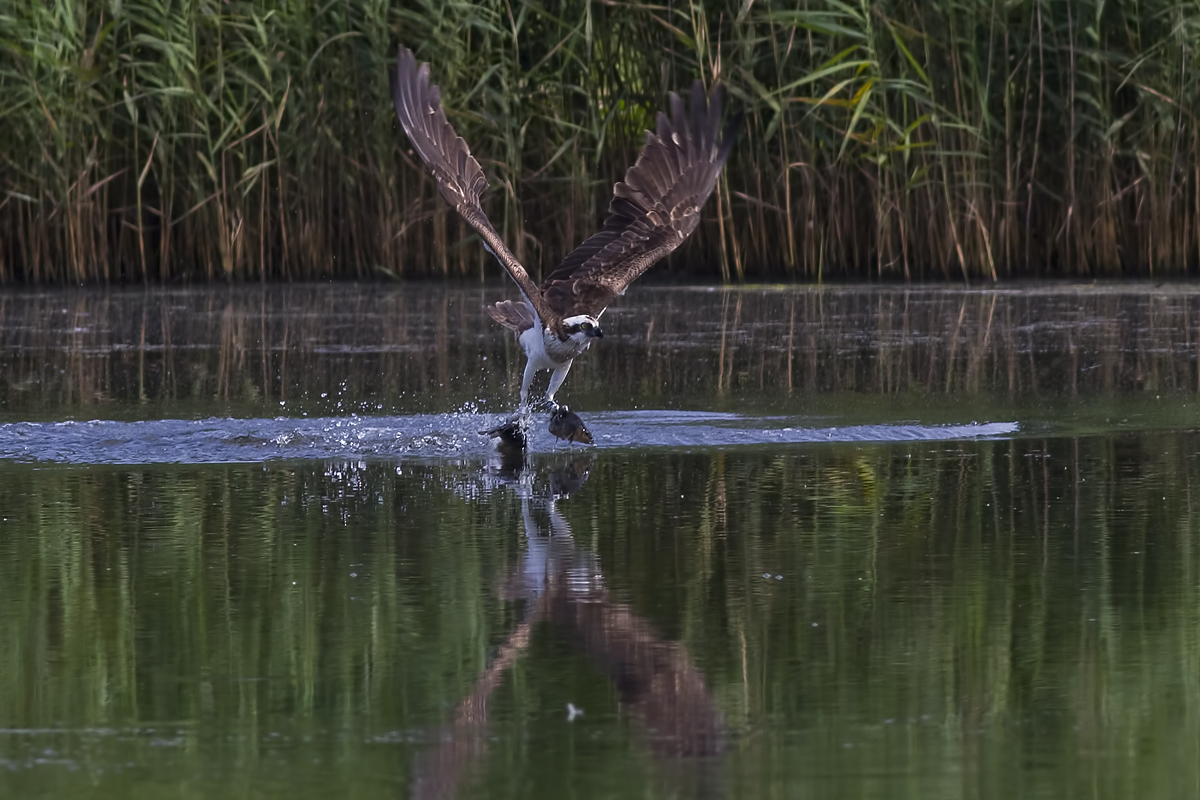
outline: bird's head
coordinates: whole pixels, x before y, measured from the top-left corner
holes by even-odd
[[[562,329],[567,338],[581,344],[590,342],[594,338],[603,338],[603,333],[597,319],[589,315],[581,314],[562,319]]]

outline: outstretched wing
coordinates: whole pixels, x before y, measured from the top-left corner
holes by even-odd
[[[412,51],[401,47],[397,60],[396,76],[392,89],[394,105],[399,120],[413,146],[434,178],[442,196],[477,233],[520,288],[527,300],[544,321],[548,321],[549,308],[524,268],[507,247],[484,213],[479,200],[488,183],[478,162],[471,154],[467,145],[450,124],[441,105],[439,88],[430,84],[428,63],[418,65]]]
[[[721,100],[719,88],[707,99],[699,79],[692,85],[689,112],[676,94],[670,93],[670,118],[659,112],[656,133],[647,132],[646,142],[635,164],[628,170],[623,181],[616,184],[604,227],[571,252],[542,284],[542,296],[559,317],[582,313],[598,316],[635,279],[678,246],[698,226],[701,209],[713,189],[733,143],[739,119],[732,122],[721,134]]]

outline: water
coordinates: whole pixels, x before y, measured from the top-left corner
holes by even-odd
[[[1200,797],[1200,529],[1192,487],[1200,487],[1200,291],[1147,286],[989,291],[863,289],[635,290],[605,317],[605,340],[577,364],[560,395],[590,426],[596,446],[558,444],[538,425],[527,459],[502,458],[479,433],[510,411],[519,381],[520,353],[479,311],[506,291],[364,286],[7,294],[0,298],[0,796],[187,797],[631,797]]]

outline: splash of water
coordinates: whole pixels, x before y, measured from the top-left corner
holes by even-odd
[[[197,420],[22,422],[0,425],[0,458],[21,462],[49,462],[79,464],[236,463],[302,459],[484,459],[493,452],[493,443],[478,432],[499,423],[503,417],[466,408],[454,413],[399,416],[357,416],[330,418],[279,417],[271,419],[212,418]],[[589,414],[588,423],[594,432],[596,449],[635,448],[695,449],[851,441],[870,442],[1007,438],[1018,433],[1016,422],[986,422],[954,425],[878,424],[827,427],[802,418],[748,416],[730,413],[640,410]],[[531,434],[530,450],[540,452],[581,449],[553,439],[539,418]]]

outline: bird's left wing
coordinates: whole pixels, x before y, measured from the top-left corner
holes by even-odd
[[[428,63],[418,65],[412,51],[402,47],[397,59],[395,80],[392,87],[394,105],[399,120],[413,146],[434,178],[442,196],[477,233],[517,284],[533,308],[544,321],[548,321],[550,310],[527,272],[507,247],[488,219],[480,204],[480,195],[489,187],[483,171],[466,144],[449,123],[441,104],[439,88],[430,84]]]

